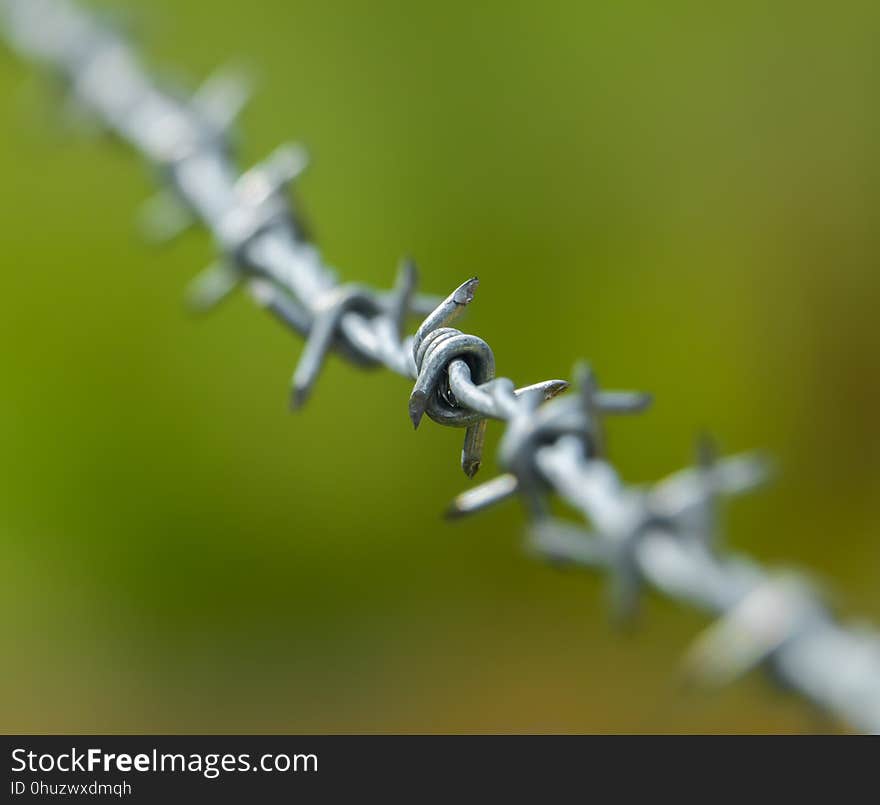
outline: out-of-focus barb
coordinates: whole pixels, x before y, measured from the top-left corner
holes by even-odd
[[[801,575],[789,572],[776,574],[761,581],[696,640],[685,659],[685,671],[688,677],[705,684],[718,685],[728,683],[765,661],[789,641],[797,638],[800,633],[810,630],[815,623],[827,623],[828,615],[813,587]]]
[[[337,286],[329,290],[318,300],[313,309],[313,320],[304,349],[292,381],[291,407],[298,408],[304,404],[310,393],[325,359],[337,338],[345,338],[340,332],[340,325],[346,313],[354,312],[368,319],[382,315],[385,310],[376,294],[361,286],[352,285],[348,286]],[[368,353],[359,357],[366,363],[372,360]],[[356,350],[356,346],[349,344],[349,349]]]
[[[633,487],[622,482],[608,458],[602,421],[605,415],[642,412],[651,401],[647,394],[602,391],[586,364],[575,369],[577,392],[555,399],[570,384],[553,379],[517,389],[510,379],[496,377],[494,352],[484,340],[448,326],[472,300],[479,281],[469,279],[443,301],[416,293],[416,266],[405,260],[391,292],[340,282],[313,244],[289,197],[289,187],[307,164],[299,146],[284,146],[262,164],[242,174],[234,160],[232,128],[249,95],[249,82],[236,72],[219,72],[191,96],[156,83],[121,33],[68,0],[0,0],[0,23],[14,50],[49,67],[63,82],[76,106],[147,159],[159,179],[162,191],[141,211],[141,223],[152,240],[166,241],[199,222],[211,233],[219,251],[217,262],[193,282],[187,298],[197,310],[211,309],[239,286],[286,327],[307,341],[292,382],[291,404],[301,406],[313,388],[327,355],[333,350],[359,367],[381,366],[414,382],[408,412],[416,428],[425,416],[442,425],[466,428],[461,467],[470,478],[481,466],[487,420],[505,423],[498,457],[503,474],[458,496],[447,514],[455,518],[519,496],[530,517],[531,550],[550,561],[592,568],[610,575],[614,610],[623,616],[634,611],[645,587],[718,617],[690,653],[686,666],[690,675],[713,682],[725,682],[759,664],[811,702],[867,732],[880,732],[880,640],[873,629],[842,626],[800,576],[769,573],[753,561],[728,553],[718,537],[718,500],[752,489],[766,477],[766,462],[755,454],[718,460],[709,440],[701,441],[696,466],[653,485]],[[554,494],[583,516],[588,526],[550,516]],[[413,337],[404,336],[408,316],[426,317]]]
[[[558,380],[514,391],[511,381],[496,381],[490,388],[491,405],[499,418],[507,420],[507,426],[499,450],[500,465],[507,471],[503,481],[497,480],[457,497],[448,513],[454,517],[486,508],[519,492],[534,515],[543,515],[547,508],[547,496],[553,490],[535,463],[536,451],[565,437],[574,437],[582,446],[586,455],[596,459],[604,454],[604,436],[601,418],[608,413],[635,413],[644,410],[650,403],[650,396],[641,393],[600,391],[593,374],[585,363],[576,367],[579,394],[553,399],[564,388]],[[454,392],[466,398],[466,393],[454,382]]]
[[[739,494],[759,484],[766,476],[764,463],[755,455],[743,455],[681,471],[649,488],[625,487],[616,477],[610,467],[597,460],[583,475],[584,485],[570,488],[567,499],[587,516],[593,526],[589,532],[551,518],[540,518],[532,529],[532,548],[554,560],[608,570],[612,579],[611,598],[615,613],[626,619],[635,613],[643,584],[651,579],[650,569],[643,567],[652,554],[641,550],[642,543],[657,538],[677,540],[686,550],[701,553],[711,562],[716,539],[713,530],[714,517],[706,515],[715,508],[718,497]],[[569,452],[565,460],[579,462],[583,457],[583,447],[568,439],[561,449]]]

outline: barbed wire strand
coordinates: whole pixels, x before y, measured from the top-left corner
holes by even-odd
[[[487,342],[448,326],[473,299],[479,280],[469,279],[442,302],[416,293],[416,268],[405,261],[392,291],[378,292],[361,285],[340,284],[308,237],[289,200],[288,188],[307,164],[302,149],[284,145],[261,164],[241,174],[234,162],[229,133],[248,97],[246,82],[232,71],[215,74],[191,98],[154,83],[123,35],[70,0],[0,0],[0,19],[11,47],[63,77],[71,100],[142,155],[157,170],[163,189],[145,208],[141,218],[154,237],[169,237],[200,221],[214,237],[221,257],[192,282],[188,299],[196,309],[208,310],[239,286],[306,342],[292,381],[291,406],[304,405],[331,350],[358,365],[384,367],[415,382],[408,409],[416,428],[425,414],[442,425],[465,428],[462,467],[470,478],[480,467],[487,420],[505,422],[498,458],[505,473],[458,496],[449,510],[450,517],[470,514],[515,496],[522,498],[530,519],[529,546],[538,556],[555,562],[584,566],[608,573],[613,611],[624,616],[634,611],[644,586],[719,616],[687,655],[686,672],[704,682],[722,684],[761,664],[784,686],[861,731],[880,733],[880,637],[867,626],[844,626],[836,621],[812,584],[795,572],[768,572],[755,562],[728,553],[717,538],[717,509],[720,498],[748,491],[765,480],[766,462],[756,454],[718,460],[707,438],[699,444],[697,465],[645,489],[625,485],[604,455],[602,416],[640,412],[651,402],[646,394],[600,391],[588,366],[577,367],[576,390],[557,398],[570,384],[554,379],[516,390],[511,380],[496,377],[494,356]],[[590,528],[550,516],[549,497],[554,492],[586,518]],[[427,316],[414,336],[404,337],[404,322],[410,314]]]

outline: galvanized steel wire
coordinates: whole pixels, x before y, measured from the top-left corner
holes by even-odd
[[[22,55],[46,65],[66,82],[71,98],[156,167],[163,188],[144,215],[154,234],[171,235],[188,223],[202,223],[214,237],[220,258],[193,281],[189,299],[196,308],[208,309],[238,286],[306,342],[291,384],[291,405],[303,406],[316,382],[326,356],[334,351],[358,366],[381,366],[414,382],[408,412],[416,428],[425,414],[436,423],[465,429],[461,466],[470,478],[480,467],[487,421],[504,422],[499,459],[505,473],[460,495],[448,510],[451,516],[470,514],[515,496],[525,503],[532,551],[548,560],[592,568],[608,574],[614,610],[624,616],[633,611],[644,587],[718,616],[716,622],[697,640],[686,661],[688,671],[704,681],[725,682],[757,666],[765,666],[781,684],[861,731],[880,733],[880,637],[867,626],[840,625],[805,578],[792,572],[771,572],[719,545],[715,523],[719,498],[748,491],[765,478],[765,461],[755,454],[717,460],[708,440],[701,441],[696,465],[647,488],[626,486],[605,456],[602,423],[605,415],[637,413],[651,402],[647,394],[600,391],[590,369],[579,366],[574,390],[560,397],[570,384],[552,379],[517,389],[509,379],[496,376],[494,352],[484,340],[449,326],[473,299],[479,281],[470,278],[442,302],[416,293],[415,266],[404,262],[390,292],[339,282],[310,242],[290,203],[288,189],[307,162],[297,146],[283,146],[261,164],[241,174],[233,157],[228,134],[248,96],[245,84],[234,74],[218,74],[189,98],[156,84],[124,37],[69,0],[0,0],[0,15],[8,43]],[[588,525],[553,518],[548,503],[554,493],[585,517]],[[426,317],[414,336],[404,335],[405,321],[412,313]]]

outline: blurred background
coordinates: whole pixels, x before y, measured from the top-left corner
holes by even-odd
[[[138,241],[134,212],[154,187],[148,170],[116,142],[65,132],[51,85],[4,50],[0,60],[0,200],[5,264],[0,305],[4,377],[0,394],[0,639],[0,729],[7,731],[243,732],[528,731],[796,732],[841,729],[755,675],[715,693],[685,690],[678,675],[682,653],[706,622],[700,615],[650,597],[636,626],[620,632],[609,623],[602,579],[538,564],[522,552],[522,513],[515,503],[452,526],[439,517],[452,496],[468,485],[458,466],[461,433],[427,424],[414,434],[406,412],[408,384],[390,375],[363,373],[332,359],[305,412],[287,413],[287,386],[301,346],[241,296],[204,321],[186,315],[181,300],[185,282],[213,256],[202,232],[158,252]],[[483,283],[465,326],[493,344],[500,371],[524,383],[569,374],[575,359],[588,357],[605,386],[651,390],[657,401],[650,414],[609,424],[611,457],[629,482],[651,481],[690,462],[696,433],[708,427],[727,451],[763,446],[779,459],[775,485],[732,506],[726,523],[729,544],[768,563],[808,568],[827,583],[842,614],[880,622],[880,448],[877,314],[880,192],[876,51],[880,22],[876,4],[579,2],[511,3],[267,0],[132,0],[97,5],[126,16],[156,72],[193,84],[221,63],[240,58],[257,68],[262,84],[243,123],[242,157],[253,163],[286,138],[305,142],[314,160],[299,192],[324,254],[345,278],[388,287],[403,253],[417,257],[427,291],[444,294],[475,273]]]

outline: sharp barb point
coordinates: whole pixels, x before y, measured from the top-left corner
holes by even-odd
[[[548,382],[545,388],[545,400],[549,400],[554,398],[566,391],[571,387],[571,383],[569,381],[561,380],[553,380]]]
[[[467,305],[473,301],[476,290],[479,285],[479,278],[475,277],[468,280],[460,286],[453,294],[453,299],[457,305]]]
[[[444,519],[452,521],[462,519],[468,512],[462,509],[454,502],[447,506],[443,513]]]
[[[478,472],[481,466],[481,461],[475,460],[473,461],[463,462],[463,469],[465,473],[468,478],[473,478]]]
[[[416,430],[418,428],[426,409],[427,403],[427,397],[422,391],[416,391],[411,394],[408,407],[410,418]]]
[[[307,387],[295,385],[290,393],[289,406],[291,411],[297,411],[302,409],[305,405],[310,395],[310,389]]]

